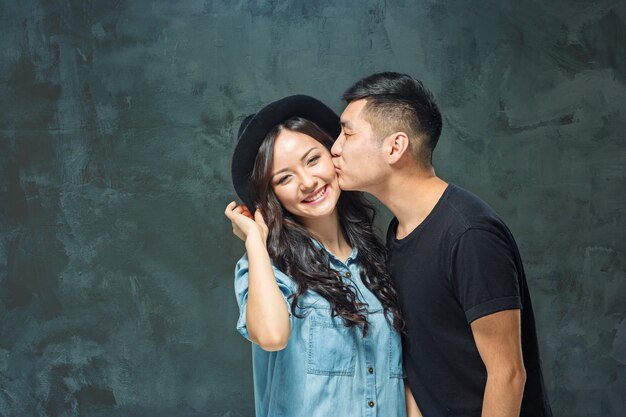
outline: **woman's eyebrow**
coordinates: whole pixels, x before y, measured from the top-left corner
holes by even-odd
[[[306,151],[304,155],[301,157],[301,161],[305,160],[309,153],[316,149],[315,147],[311,147],[308,151]]]
[[[305,160],[309,153],[316,149],[316,147],[312,147],[308,150],[307,150],[301,158],[301,161]],[[271,177],[273,177],[279,174],[288,170],[290,169],[288,168],[284,168],[280,170],[274,173],[273,173]]]

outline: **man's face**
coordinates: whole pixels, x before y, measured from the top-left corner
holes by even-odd
[[[362,191],[372,192],[374,188],[382,182],[385,165],[383,158],[382,138],[374,137],[371,124],[362,117],[363,109],[366,104],[366,99],[350,102],[341,116],[342,129],[331,150],[334,165],[337,172],[340,187],[345,190]]]

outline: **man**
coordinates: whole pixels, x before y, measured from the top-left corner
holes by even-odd
[[[404,365],[408,380],[407,398],[411,403],[413,396],[424,417],[456,416],[471,417],[542,417],[551,415],[543,383],[532,305],[519,252],[509,230],[490,207],[473,194],[436,176],[432,163],[432,155],[441,131],[441,115],[431,93],[418,81],[405,74],[379,73],[360,80],[344,93],[347,106],[341,117],[342,130],[331,151],[342,189],[368,192],[377,198],[395,214],[388,231],[389,266],[394,279],[407,327],[403,348]]]

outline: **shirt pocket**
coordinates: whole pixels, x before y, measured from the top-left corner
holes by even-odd
[[[389,337],[389,374],[390,378],[403,378],[404,376],[402,361],[402,348],[401,339],[397,332],[392,331]]]
[[[353,329],[347,328],[341,319],[324,318],[312,316],[310,325],[309,334],[307,358],[307,373],[311,374],[335,376],[339,375],[348,376],[353,376],[355,371],[356,351],[356,346]]]

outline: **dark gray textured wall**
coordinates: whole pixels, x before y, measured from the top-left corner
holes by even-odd
[[[313,94],[341,111],[340,93],[357,78],[380,69],[410,72],[433,89],[445,114],[444,131],[435,159],[439,174],[478,193],[502,215],[517,237],[525,261],[539,326],[546,381],[556,416],[623,416],[626,412],[626,283],[624,242],[626,94],[626,8],[623,2],[595,1],[327,1],[32,1],[2,0],[0,12],[0,416],[250,416],[253,409],[249,346],[234,330],[237,313],[231,282],[234,263],[243,250],[221,213],[233,194],[229,177],[229,153],[239,121],[263,103],[296,92]]]

